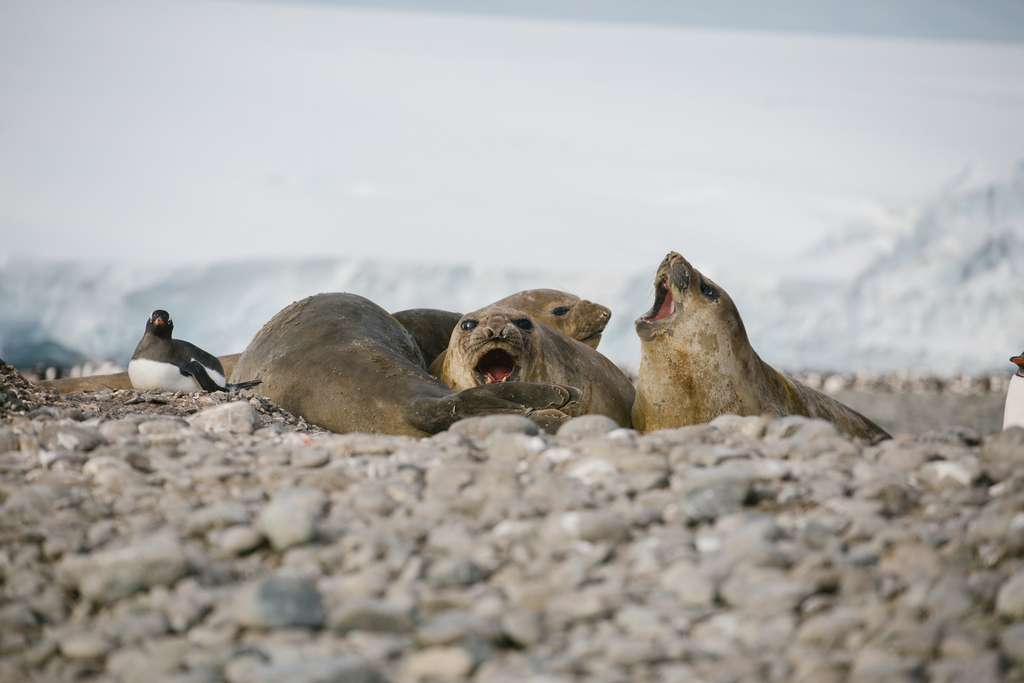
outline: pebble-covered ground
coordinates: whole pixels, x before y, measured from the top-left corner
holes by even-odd
[[[0,363],[0,681],[213,682],[291,683],[461,681],[511,683],[744,681],[873,682],[1024,681],[1024,429],[983,437],[974,430],[954,427],[872,445],[849,440],[820,420],[723,417],[711,424],[639,435],[593,415],[567,422],[555,436],[539,434],[531,421],[507,416],[468,420],[430,439],[331,433],[309,426],[252,393],[151,395],[128,391],[65,395],[29,385]]]

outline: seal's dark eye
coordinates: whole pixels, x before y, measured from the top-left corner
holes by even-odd
[[[708,299],[713,302],[717,302],[719,297],[718,292],[716,288],[702,281],[700,284],[700,292]]]
[[[571,309],[571,307],[561,306],[557,307],[551,311],[551,314],[555,316],[563,316],[567,314]]]
[[[469,331],[475,328],[478,324],[477,320],[469,319],[465,319],[460,324],[460,329],[464,331]]]
[[[513,322],[516,326],[525,331],[532,330],[533,324],[531,320],[527,318],[514,319]]]

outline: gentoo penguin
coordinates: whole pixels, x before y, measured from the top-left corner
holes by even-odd
[[[147,322],[145,332],[128,365],[128,374],[134,388],[143,391],[229,391],[253,387],[260,384],[260,380],[229,384],[226,381],[222,364],[216,357],[186,341],[172,339],[173,323],[169,314],[163,310],[155,310]]]
[[[1017,371],[1010,381],[1005,403],[1003,428],[1004,430],[1012,426],[1024,427],[1024,353],[1009,360],[1017,365]]]

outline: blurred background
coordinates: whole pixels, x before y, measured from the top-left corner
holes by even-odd
[[[364,0],[93,0],[0,0],[0,358],[20,368],[125,367],[152,309],[168,309],[178,335],[218,355],[240,352],[263,323],[291,301],[322,291],[351,291],[387,308],[433,307],[468,312],[521,288],[558,287],[612,307],[614,317],[600,349],[627,370],[640,362],[632,321],[651,305],[653,272],[667,251],[679,251],[734,297],[761,358],[823,386],[831,373],[833,392],[884,381],[903,387],[916,378],[998,394],[1024,342],[1024,4],[1014,0],[727,1],[707,3],[660,0]]]

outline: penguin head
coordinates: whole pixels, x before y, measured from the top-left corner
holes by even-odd
[[[170,338],[173,328],[173,323],[168,312],[158,309],[153,312],[147,324],[147,331],[152,333],[159,337],[166,338]]]

